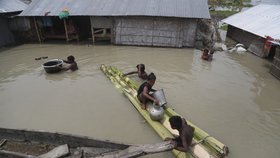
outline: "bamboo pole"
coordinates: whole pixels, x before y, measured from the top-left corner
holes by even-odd
[[[63,22],[64,20],[64,25],[66,38],[66,39],[67,44],[69,40],[67,27],[66,20],[64,17]]]
[[[39,32],[37,24],[35,17],[33,17],[35,27],[38,39],[41,45],[42,42]]]

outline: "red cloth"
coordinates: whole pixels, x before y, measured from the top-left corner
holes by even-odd
[[[271,37],[270,36],[266,36],[265,46],[270,49],[272,44],[271,40],[272,41],[275,40]]]
[[[272,42],[271,41],[275,40],[273,38],[269,36],[264,36],[266,37],[264,45],[264,52],[266,55],[266,57],[269,53],[272,46]]]

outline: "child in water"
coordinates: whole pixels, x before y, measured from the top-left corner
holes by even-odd
[[[203,51],[201,58],[204,60],[208,60],[209,59],[209,55],[208,52],[209,54],[209,49],[205,48]]]
[[[201,58],[204,60],[211,61],[213,59],[213,55],[215,51],[213,50],[215,49],[211,49],[210,52],[208,48],[205,48],[203,51]]]
[[[134,71],[124,74],[124,76],[125,76],[133,74],[136,74],[137,73],[139,78],[143,79],[144,80],[148,79],[146,78],[148,77],[146,72],[145,71],[145,65],[143,64],[139,64],[136,66],[137,70],[138,71]]]
[[[159,100],[156,99],[149,94],[152,90],[152,92],[157,91],[153,89],[152,88],[156,80],[156,75],[155,77],[154,73],[152,73],[148,75],[147,80],[147,81],[142,84],[139,88],[137,92],[137,97],[141,104],[142,109],[146,109],[147,108],[147,104],[148,100],[152,101],[156,104],[159,105]]]
[[[78,67],[76,61],[75,63],[75,59],[74,56],[71,55],[67,57],[67,60],[63,60],[64,63],[67,63],[62,67],[60,68],[65,71],[66,71],[70,69],[70,70],[74,71],[78,70]]]

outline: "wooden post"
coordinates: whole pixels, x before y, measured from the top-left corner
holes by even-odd
[[[95,43],[94,36],[94,31],[92,21],[92,17],[90,17],[91,31],[92,35],[92,39],[93,45]]]
[[[41,45],[42,42],[41,39],[38,28],[37,23],[35,17],[33,17],[35,27],[38,39]]]
[[[0,142],[0,147],[1,147],[8,141],[6,139],[2,139]]]
[[[66,19],[64,17],[63,22],[64,20],[64,25],[66,38],[67,44],[69,40],[67,26]]]

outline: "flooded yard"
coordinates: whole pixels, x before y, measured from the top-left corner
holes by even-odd
[[[269,73],[270,62],[255,56],[251,53],[237,54],[232,54],[225,52],[217,52],[212,62],[203,61],[200,59],[201,51],[193,49],[154,48],[146,47],[98,45],[32,44],[0,49],[0,127],[34,129],[69,133],[133,144],[143,144],[160,142],[161,140],[130,103],[113,85],[99,69],[100,64],[113,65],[125,72],[136,70],[135,66],[140,63],[145,64],[147,72],[154,72],[158,78],[155,84],[156,89],[163,88],[169,105],[177,112],[225,144],[229,146],[230,152],[229,157],[236,158],[252,157],[256,158],[271,157],[279,157],[280,133],[280,82]],[[80,70],[73,72],[69,71],[56,74],[47,74],[41,66],[45,60],[33,60],[38,57],[48,56],[47,60],[55,58],[65,59],[69,55],[75,56]],[[157,158],[169,158],[174,156],[168,152],[147,156]],[[131,78],[137,79],[136,75]]]

